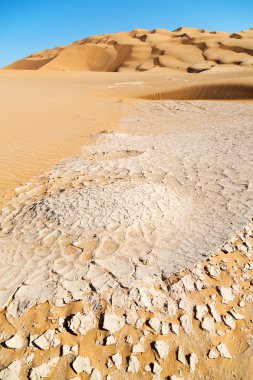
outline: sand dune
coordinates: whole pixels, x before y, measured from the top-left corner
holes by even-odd
[[[144,71],[153,70],[159,67],[197,73],[202,71],[209,70],[218,65],[231,65],[253,66],[253,29],[246,30],[236,33],[228,33],[183,27],[172,32],[165,29],[148,30],[144,29],[135,29],[129,32],[123,32],[94,36],[79,40],[67,46],[44,50],[17,61],[4,68],[9,69],[38,70],[63,70],[100,71],[112,72],[117,71]]]

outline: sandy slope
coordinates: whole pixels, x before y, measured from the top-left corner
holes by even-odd
[[[91,142],[90,133],[115,128],[121,114],[122,104],[133,98],[144,97],[155,99],[252,99],[253,95],[253,71],[251,67],[227,66],[214,67],[213,71],[206,71],[197,75],[168,69],[156,72],[136,73],[108,73],[4,70],[0,70],[0,89],[1,135],[0,166],[0,203],[4,201],[3,197],[10,196],[13,189],[37,174],[41,174],[48,169],[60,159],[76,153],[85,142]]]
[[[136,29],[132,31],[94,36],[83,39],[66,46],[42,51],[15,62],[5,68],[10,69],[41,70],[56,70],[105,71],[151,71],[157,68],[168,68],[197,73],[206,70],[222,65],[239,65],[245,67],[253,65],[253,29],[246,30],[236,33],[215,32],[191,28],[179,28],[173,32],[163,29],[148,30],[144,29]]]

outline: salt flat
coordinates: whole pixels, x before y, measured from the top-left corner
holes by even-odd
[[[95,145],[84,148],[82,154],[63,161],[33,184],[19,189],[19,194],[3,212],[0,247],[1,269],[1,308],[11,302],[8,307],[9,313],[15,316],[21,314],[27,307],[48,300],[57,304],[83,298],[94,289],[98,292],[109,294],[121,287],[127,289],[146,284],[154,287],[172,274],[192,265],[215,252],[251,219],[253,208],[252,184],[253,172],[252,138],[253,122],[253,110],[251,105],[235,103],[194,101],[188,102],[166,101],[141,101],[132,107],[126,106],[118,131],[114,133],[102,133],[97,135]]]

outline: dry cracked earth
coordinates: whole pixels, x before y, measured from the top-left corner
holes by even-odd
[[[0,357],[4,364],[0,379],[24,378],[39,379],[47,378],[134,379],[218,379],[222,377],[213,363],[217,361],[227,379],[249,379],[252,374],[252,307],[253,295],[252,260],[253,168],[253,109],[251,105],[235,103],[194,101],[188,102],[162,101],[153,102],[141,101],[129,109],[126,105],[124,116],[116,133],[102,133],[96,136],[97,144],[84,148],[80,155],[63,161],[42,177],[32,179],[30,183],[16,189],[17,195],[3,211],[1,219],[0,262],[0,305],[5,311],[2,317],[8,327],[1,337]],[[32,309],[34,318],[23,321]],[[45,303],[53,306],[50,311],[45,312]],[[45,320],[35,321],[37,313]],[[23,326],[22,331],[17,333],[19,326]],[[233,340],[238,344],[237,353]]]

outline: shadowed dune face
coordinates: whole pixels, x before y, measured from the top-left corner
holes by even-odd
[[[197,99],[208,100],[225,100],[248,99],[253,99],[253,89],[251,85],[239,84],[228,84],[223,83],[219,84],[209,85],[204,84],[202,85],[188,86],[184,87],[174,90],[163,92],[154,93],[145,97],[145,99],[156,100],[174,99],[175,100],[188,100],[192,99],[197,100]]]
[[[82,39],[64,47],[59,47],[42,51],[15,62],[5,68],[10,69],[39,70],[54,70],[63,71],[68,70],[113,72],[118,71],[145,71],[164,68],[173,69],[195,73],[208,70],[218,65],[232,65],[253,66],[253,29],[242,31],[238,33],[212,32],[201,29],[187,28],[179,28],[172,32],[165,29],[148,30],[144,29],[136,29],[132,31],[100,35]]]

